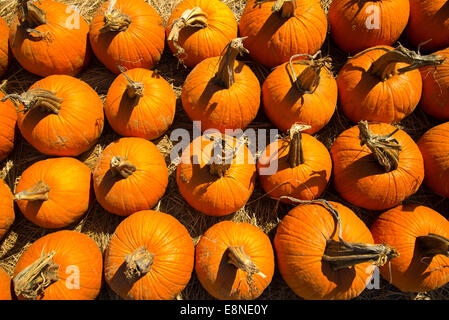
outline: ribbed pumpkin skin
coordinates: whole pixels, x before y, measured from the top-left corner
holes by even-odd
[[[354,54],[367,48],[379,45],[392,45],[400,36],[404,30],[408,22],[410,11],[410,5],[408,0],[366,1],[340,0],[336,0],[331,3],[328,14],[330,25],[331,35],[337,46],[346,52]],[[374,24],[378,22],[378,29]]]
[[[13,195],[8,185],[2,180],[0,182],[0,240],[2,240],[15,220],[15,216],[13,199]]]
[[[419,139],[418,144],[424,160],[425,175],[424,182],[427,186],[435,192],[446,197],[449,197],[449,147],[447,142],[449,138],[449,122],[445,122],[430,129]]]
[[[23,172],[16,188],[16,193],[32,188],[36,184],[42,180],[50,189],[48,195],[50,200],[42,201],[33,201],[19,200],[17,203],[21,211],[28,220],[41,227],[50,229],[66,227],[81,218],[88,210],[91,198],[91,172],[88,166],[74,158],[68,157],[63,157],[59,158],[52,158],[34,163]]]
[[[122,138],[112,143],[104,149],[102,154],[97,160],[93,173],[94,189],[97,200],[104,209],[114,214],[122,216],[127,216],[141,210],[151,209],[160,199],[163,195],[168,184],[168,171],[164,158],[156,146],[151,142],[142,138],[130,137],[132,138]],[[111,158],[117,156],[125,158],[137,168],[137,171],[126,179],[119,176],[113,176],[110,168]]]
[[[201,130],[216,129],[225,134],[225,129],[245,129],[256,116],[260,105],[260,94],[261,90],[259,82],[257,78],[250,68],[244,63],[239,61],[235,61],[234,66],[234,72],[235,81],[229,89],[220,85],[213,80],[217,72],[220,59],[219,57],[215,57],[206,59],[200,63],[190,72],[183,85],[181,98],[184,110],[192,121],[201,121]]]
[[[92,48],[95,55],[110,71],[116,74],[120,73],[117,64],[127,69],[140,68],[152,69],[159,61],[165,46],[165,27],[162,19],[156,10],[150,5],[142,0],[135,0],[131,1],[123,0],[117,0],[114,8],[119,10],[131,18],[131,23],[127,30],[118,32],[100,32],[104,25],[103,17],[109,6],[109,1],[103,4],[98,10],[91,23],[89,37]]]
[[[416,47],[422,43],[431,39],[431,41],[421,47],[423,50],[432,51],[440,49],[449,46],[449,8],[446,0],[410,0],[410,17],[406,32],[408,40]]]
[[[204,288],[214,297],[221,300],[249,300],[258,298],[270,283],[274,272],[274,252],[269,238],[262,230],[248,223],[238,223],[230,221],[223,221],[214,225],[206,231],[199,242],[196,247],[195,266],[196,275]],[[240,247],[243,246],[244,253],[249,256],[260,272],[267,276],[264,278],[258,274],[252,274],[251,288],[248,284],[248,273],[228,263],[228,247]]]
[[[139,68],[128,70],[126,73],[134,82],[139,82],[143,83],[144,89],[143,96],[136,99],[130,99],[126,92],[128,81],[123,74],[119,75],[114,81],[109,89],[104,106],[106,117],[113,130],[123,136],[139,137],[151,140],[158,138],[169,128],[173,121],[176,107],[176,97],[172,88],[166,80],[161,76],[150,70]]]
[[[327,208],[320,204],[308,204],[298,206],[291,210],[282,220],[278,226],[274,240],[274,244],[277,260],[277,265],[282,277],[290,288],[299,296],[308,300],[347,300],[357,297],[365,288],[367,282],[372,275],[373,269],[370,262],[356,265],[352,267],[334,271],[328,262],[322,261],[322,257],[326,247],[326,241],[330,239],[338,240],[338,229],[334,218]],[[338,212],[341,218],[342,226],[342,237],[345,241],[374,244],[373,239],[369,230],[361,220],[348,208],[338,203],[329,202]]]
[[[54,263],[59,265],[59,280],[53,283],[45,289],[42,295],[38,296],[36,300],[94,300],[98,295],[100,291],[102,283],[103,258],[100,250],[95,242],[88,236],[78,232],[66,230],[61,230],[47,235],[39,239],[29,246],[19,259],[14,270],[14,278],[21,271],[39,258],[43,252],[47,254],[53,251],[56,252],[53,258]],[[79,274],[79,289],[71,289],[66,283],[74,284],[69,277],[74,274],[71,267],[78,266]],[[22,295],[17,298],[23,300]]]
[[[420,205],[401,205],[390,210],[380,215],[370,228],[376,243],[387,243],[397,249],[399,253],[399,257],[391,260],[391,274],[392,284],[404,292],[425,292],[437,289],[447,283],[449,275],[449,269],[446,268],[449,262],[449,258],[442,255],[436,255],[432,259],[426,258],[422,251],[416,244],[416,238],[419,236],[425,236],[432,233],[449,238],[449,223],[442,215],[430,208]],[[381,275],[386,279],[390,279],[389,265],[387,264],[380,268]],[[425,257],[425,261],[421,260]]]
[[[321,69],[320,76],[320,82],[314,93],[310,94],[304,94],[298,89],[293,81],[289,63],[285,63],[272,71],[270,75],[265,80],[262,87],[262,93],[264,110],[267,116],[276,127],[285,132],[289,130],[294,123],[303,123],[311,126],[309,130],[304,130],[305,133],[313,134],[323,128],[330,120],[335,111],[338,92],[337,83],[331,72],[324,68]],[[293,68],[297,76],[307,68],[305,65],[293,64]]]
[[[264,190],[274,199],[278,199],[282,196],[288,196],[296,199],[307,200],[317,199],[324,191],[330,178],[332,169],[332,161],[328,150],[321,142],[312,136],[307,134],[302,134],[302,143],[304,163],[291,169],[288,159],[288,155],[290,148],[287,142],[280,141],[274,142],[269,145],[264,152],[258,159],[258,167],[259,179]],[[275,168],[277,162],[277,169],[274,174],[269,175],[263,172],[271,168]],[[287,203],[292,203],[287,198],[280,201]]]
[[[39,108],[31,110],[26,113],[18,113],[18,126],[24,138],[35,148],[42,153],[47,155],[62,156],[77,156],[84,152],[89,150],[97,141],[103,130],[104,120],[103,104],[97,93],[86,83],[74,77],[63,75],[54,75],[42,79],[33,84],[29,90],[38,88],[56,92],[56,96],[63,99],[59,115],[44,111]]]
[[[48,35],[46,39],[39,39],[39,36],[29,37],[24,27],[20,25],[17,16],[12,23],[10,28],[9,39],[10,46],[14,56],[24,69],[34,74],[44,77],[51,75],[60,74],[73,76],[77,74],[89,63],[91,55],[88,39],[89,25],[81,15],[74,15],[74,10],[67,5],[56,1],[48,0],[34,2],[34,4],[46,12],[46,16],[47,24],[36,27],[35,30]],[[79,26],[70,24],[79,16]]]
[[[194,265],[194,247],[193,242],[186,228],[171,215],[151,210],[144,210],[133,214],[122,221],[112,236],[105,252],[105,279],[114,292],[124,299],[135,300],[167,300],[174,299],[185,287],[190,280]],[[147,251],[154,254],[154,259],[150,271],[135,282],[131,284],[127,281],[123,273],[125,266],[125,256],[132,253],[141,246],[145,247]]]
[[[272,7],[274,3],[270,1],[259,5],[254,4],[256,0],[249,0],[246,5],[239,23],[240,37],[249,36],[244,42],[244,46],[248,49],[252,58],[267,67],[272,68],[289,61],[290,57],[295,54],[313,54],[320,49],[325,40],[328,26],[326,15],[318,0],[296,0],[297,6],[295,13],[295,17],[288,19],[282,19],[279,13],[272,13]]]
[[[356,125],[340,134],[332,146],[330,151],[333,162],[333,177],[335,188],[344,199],[357,206],[371,210],[382,210],[391,208],[399,204],[418,190],[424,178],[424,167],[422,155],[418,147],[409,135],[401,130],[392,135],[399,143],[402,149],[399,155],[399,163],[398,168],[387,173],[377,162],[372,153],[366,145],[360,146],[359,129]],[[389,135],[397,128],[384,123],[373,123],[368,126],[373,134]]]
[[[174,9],[167,23],[166,36],[168,37],[172,29],[172,26],[175,20],[180,18],[185,11],[197,7],[207,14],[207,21],[208,25],[206,28],[188,27],[182,29],[179,35],[178,44],[186,51],[181,57],[185,65],[189,67],[193,67],[207,58],[219,56],[226,45],[233,39],[237,37],[238,27],[234,14],[228,6],[219,0],[183,0]],[[173,54],[177,52],[172,40],[167,42]]]
[[[8,37],[9,35],[9,27],[5,20],[4,19],[0,17],[0,77],[4,75],[5,74],[7,70],[12,57],[10,52],[9,45]]]
[[[391,78],[383,81],[377,76],[368,71],[373,63],[387,52],[381,49],[377,49],[363,54],[358,57],[350,59],[343,67],[338,74],[337,79],[339,98],[339,106],[345,115],[352,121],[356,123],[362,120],[385,122],[386,123],[397,123],[413,112],[421,98],[422,86],[422,79],[419,70],[413,70],[399,75],[395,75]],[[396,70],[410,65],[403,63],[396,63]],[[386,46],[384,47],[392,49],[391,47]]]
[[[8,100],[4,102],[0,102],[0,107],[2,111],[0,114],[0,161],[6,158],[12,151],[14,147],[15,135],[16,132],[17,114],[15,106],[11,101]],[[0,101],[6,96],[0,90]]]
[[[8,274],[4,271],[4,269],[0,267],[0,300],[12,300],[11,287],[11,279]]]

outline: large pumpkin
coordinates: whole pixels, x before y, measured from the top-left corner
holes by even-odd
[[[240,37],[249,37],[243,42],[253,59],[269,68],[275,67],[289,61],[291,56],[297,54],[307,54],[312,55],[320,49],[326,37],[328,24],[326,14],[322,8],[319,0],[287,0],[267,1],[249,0],[246,5],[241,17],[239,24]]]
[[[130,137],[132,138],[122,138],[112,143],[106,147],[98,158],[93,171],[93,178],[95,194],[97,200],[104,209],[114,214],[122,216],[127,216],[135,212],[142,210],[150,209],[155,206],[163,195],[168,184],[168,170],[164,158],[156,146],[151,142],[142,138]]]
[[[11,101],[3,100],[5,98],[5,94],[0,91],[0,107],[2,111],[0,114],[0,161],[6,158],[12,151],[14,147],[15,136],[16,130],[17,117],[17,113],[16,109],[14,105]]]
[[[150,140],[160,137],[169,127],[172,123],[174,118],[176,106],[176,97],[172,87],[164,78],[151,70],[140,68],[136,68],[121,73],[114,81],[109,89],[104,106],[106,117],[113,130],[124,136],[140,137]]]
[[[89,63],[91,54],[88,39],[89,25],[76,9],[60,2],[49,0],[36,1],[24,0],[19,2],[18,13],[10,27],[9,40],[11,49],[15,57],[24,69],[30,72],[43,77],[56,74],[63,74],[72,76],[77,74]]]
[[[11,279],[9,275],[5,272],[3,268],[0,267],[0,300],[12,300],[11,287],[12,289],[11,283]]]
[[[248,223],[237,223],[230,221],[224,221],[214,225],[204,233],[196,247],[195,268],[196,274],[201,284],[213,297],[223,300],[249,300],[258,298],[270,283],[274,272],[274,255],[270,239],[262,230]]]
[[[15,294],[19,299],[38,300],[94,300],[100,292],[102,281],[103,260],[101,252],[97,245],[89,236],[75,231],[64,230],[48,234],[31,244],[20,257],[15,267],[13,281]]]
[[[165,27],[162,19],[156,10],[149,4],[143,0],[111,0],[103,4],[98,10],[91,23],[89,36],[93,51],[98,59],[112,72],[116,74],[120,73],[119,65],[128,69],[137,68],[153,68],[160,60],[165,44]]]
[[[14,198],[25,217],[40,227],[49,229],[66,227],[78,220],[85,214],[89,207],[91,196],[91,172],[88,166],[74,158],[68,157],[62,157],[38,161],[26,169],[22,174],[16,189],[16,194]]]
[[[105,252],[105,265],[104,272],[106,281],[115,293],[124,299],[135,300],[165,300],[174,299],[185,287],[190,280],[194,264],[194,247],[193,242],[186,228],[176,219],[168,214],[150,210],[143,210],[128,217],[121,222],[112,236]]]
[[[360,218],[348,208],[336,202],[321,201],[297,206],[284,217],[277,228],[274,243],[278,267],[282,277],[290,288],[300,297],[310,300],[351,299],[358,296],[365,288],[373,273],[375,266],[384,264],[389,260],[397,256],[396,250],[387,244],[376,245],[369,230]]]
[[[198,64],[189,74],[183,85],[181,98],[183,107],[190,119],[194,121],[200,121],[201,130],[215,129],[225,134],[225,129],[245,129],[256,116],[260,105],[260,84],[252,70],[244,63],[236,60],[237,55],[246,51],[242,44],[242,38],[236,38],[227,45],[222,56],[207,59]]]
[[[3,239],[15,220],[14,204],[13,199],[13,195],[10,188],[3,180],[0,180],[0,240]]]
[[[11,54],[9,47],[9,43],[8,39],[9,33],[9,27],[5,20],[4,19],[0,17],[0,77],[4,75],[5,74],[7,70],[12,57]]]
[[[418,190],[424,178],[424,167],[423,158],[418,147],[410,136],[403,131],[385,123],[369,123],[362,120],[359,125],[348,129],[341,133],[334,142],[331,148],[331,154],[333,162],[333,177],[335,188],[345,200],[357,206],[372,210],[382,210],[391,208],[399,204]]]
[[[238,26],[235,16],[229,7],[221,1],[217,0],[183,0],[174,9],[167,23],[166,33],[169,46],[174,55],[184,64],[189,67],[193,67],[203,60],[207,58],[219,56],[226,45],[233,39],[237,37]]]
[[[390,281],[396,287],[405,292],[425,292],[434,290],[446,284],[449,278],[449,258],[447,253],[449,244],[449,223],[442,215],[430,208],[420,205],[415,204],[411,205],[402,205],[394,208],[380,215],[372,225],[371,230],[375,241],[379,243],[387,242],[399,251],[399,257],[392,260],[390,266],[385,265],[380,270],[384,278]]]

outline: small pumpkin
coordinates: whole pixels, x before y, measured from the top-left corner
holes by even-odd
[[[236,60],[237,55],[247,52],[242,43],[242,38],[236,38],[227,45],[222,56],[207,59],[198,64],[190,73],[183,84],[181,99],[184,110],[192,121],[200,121],[202,131],[209,129],[214,129],[224,133],[226,129],[245,129],[256,116],[260,105],[260,85],[256,76],[250,68],[244,63]]]
[[[123,0],[111,0],[104,3],[98,10],[91,23],[89,37],[92,48],[95,55],[110,71],[116,74],[120,74],[119,65],[127,69],[140,68],[152,69],[159,61],[165,46],[165,27],[162,19],[156,10],[149,4],[143,0],[135,0],[131,1]]]
[[[14,144],[16,132],[17,114],[16,109],[14,105],[11,101],[3,100],[5,98],[5,94],[0,91],[0,107],[2,111],[0,114],[0,161],[8,157],[14,148]]]
[[[194,247],[193,242],[186,228],[176,219],[168,214],[150,210],[144,210],[135,213],[123,220],[116,229],[110,240],[105,252],[105,265],[104,272],[106,281],[113,291],[123,299],[134,300],[168,300],[173,299],[185,288],[191,277],[194,264]]]
[[[283,132],[288,131],[294,123],[303,123],[311,127],[303,132],[312,134],[323,128],[330,120],[336,109],[338,91],[337,88],[337,83],[331,71],[331,61],[330,57],[322,58],[317,57],[321,52],[313,56],[307,55],[295,55],[291,57],[289,62],[283,64],[272,71],[263,83],[262,90],[263,104],[265,113],[272,123]],[[305,56],[305,59],[297,60],[296,59]]]
[[[8,38],[9,34],[9,27],[5,20],[4,19],[0,17],[0,77],[2,77],[6,72],[8,68],[12,56],[10,51]]]
[[[348,129],[341,133],[334,142],[330,150],[333,163],[333,173],[335,189],[347,201],[357,206],[371,210],[382,210],[391,208],[398,205],[405,199],[417,192],[424,178],[424,167],[423,158],[417,145],[407,133],[388,124],[382,123],[369,123],[362,120],[358,125]]]
[[[257,227],[247,223],[238,223],[230,221],[222,221],[212,226],[204,233],[196,247],[195,268],[196,274],[202,286],[214,297],[221,300],[250,300],[258,298],[270,283],[274,272],[274,254],[270,240],[266,234]]]
[[[14,198],[19,208],[26,218],[35,224],[43,228],[52,229],[65,227],[79,220],[88,210],[91,198],[91,172],[88,166],[75,158],[67,157],[59,157],[38,161],[26,169],[22,174],[16,188],[16,193]]]
[[[389,260],[397,257],[397,251],[389,244],[375,244],[370,231],[363,222],[354,212],[340,203],[320,200],[314,202],[301,204],[289,211],[277,227],[274,243],[278,267],[282,277],[290,288],[299,296],[308,300],[347,300],[357,297],[365,288],[372,276],[375,266],[384,264]]]
[[[10,188],[4,181],[0,179],[0,240],[3,239],[15,220],[14,204],[13,199],[13,195]]]
[[[44,77],[56,74],[62,74],[72,76],[76,75],[89,63],[91,55],[88,39],[89,26],[85,19],[72,7],[60,2],[49,0],[36,1],[24,0],[19,2],[17,15],[11,25],[9,35],[9,41],[12,52],[23,68],[32,73]]]
[[[139,137],[151,140],[156,139],[166,132],[172,123],[175,115],[176,103],[176,96],[173,89],[167,81],[155,72],[147,69],[139,68],[135,68],[125,72],[122,68],[122,73],[116,78],[110,87],[104,104],[104,108],[107,119],[113,130],[123,136]]]
[[[13,280],[15,295],[21,300],[94,300],[99,294],[102,283],[103,257],[100,250],[95,242],[87,235],[75,231],[63,230],[48,234],[37,240],[26,249],[19,259],[15,267]]]
[[[249,0],[246,5],[239,22],[240,37],[248,37],[244,43],[252,58],[266,67],[273,68],[289,61],[290,57],[296,54],[306,54],[313,55],[320,49],[323,44],[327,34],[328,23],[325,12],[322,8],[319,0],[278,0],[274,1],[266,0]]]
[[[256,174],[256,168],[253,156],[245,145],[243,139],[237,139],[233,137],[214,132],[197,138],[183,151],[176,173],[176,179],[180,193],[190,206],[202,213],[212,216],[222,216],[230,214],[240,209],[246,204],[254,189]]]
[[[426,206],[415,204],[397,206],[383,213],[376,219],[371,227],[371,231],[376,242],[380,243],[386,242],[398,249],[399,257],[391,261],[391,265],[381,267],[380,271],[382,276],[403,292],[426,292],[434,290],[448,283],[449,271],[448,267],[449,261],[447,252],[449,244],[449,223],[444,217],[434,210]]]
[[[332,168],[332,161],[328,150],[321,142],[312,136],[302,132],[311,126],[299,125],[293,125],[289,132],[289,136],[274,142],[269,145],[258,159],[258,169],[259,179],[264,190],[271,197],[287,203],[291,203],[290,197],[301,200],[312,200],[318,198],[324,191],[330,179]]]
[[[5,272],[3,268],[0,267],[0,300],[4,301],[5,300],[12,300],[11,287],[11,279],[9,275]]]
[[[179,60],[182,63],[189,67],[193,67],[207,58],[215,57],[220,55],[224,47],[233,39],[237,37],[238,26],[234,14],[226,4],[218,0],[183,0],[174,9],[167,23],[166,34],[169,46],[172,52]]]
[[[100,205],[107,211],[120,216],[127,216],[138,211],[143,210],[150,209],[155,206],[163,195],[168,184],[168,170],[164,158],[156,146],[151,142],[142,138],[132,137],[126,137],[113,142],[105,148],[96,161],[93,171],[93,179],[96,198]]]
[[[77,156],[94,146],[103,130],[104,122],[103,104],[99,96],[87,83],[74,77],[63,75],[52,75],[35,82],[26,92],[19,94],[9,94],[2,100],[9,99],[14,101],[18,107],[18,126],[24,138],[35,148],[43,154],[58,156]]]

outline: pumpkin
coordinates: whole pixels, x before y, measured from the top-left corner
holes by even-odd
[[[348,129],[341,133],[334,142],[330,150],[333,163],[334,186],[338,193],[347,201],[359,207],[371,210],[385,210],[398,205],[405,199],[417,192],[424,178],[424,167],[423,158],[417,145],[407,133],[388,124],[382,123],[369,123],[362,120],[358,125]]]
[[[166,34],[169,46],[172,52],[179,60],[182,63],[189,67],[193,67],[207,58],[215,57],[220,55],[224,47],[233,39],[237,37],[238,27],[236,19],[230,8],[225,4],[218,0],[183,0],[174,9],[167,23]]]
[[[238,139],[215,132],[198,137],[183,151],[176,173],[176,179],[180,193],[190,206],[198,211],[211,216],[222,216],[230,214],[242,208],[250,197],[254,189],[256,174],[256,168],[253,156],[245,145],[242,139]]]
[[[11,289],[11,279],[9,275],[5,272],[3,268],[0,267],[0,300],[12,300]]]
[[[99,96],[87,83],[74,77],[63,75],[52,75],[35,82],[26,92],[19,95],[13,94],[5,96],[15,102],[18,107],[18,126],[24,138],[35,148],[43,154],[58,156],[77,156],[94,146],[103,130],[104,122],[103,104]]]
[[[310,56],[306,56],[306,59],[298,60],[294,60],[305,55],[295,55],[291,57],[289,62],[283,64],[272,71],[263,83],[262,90],[263,105],[265,113],[272,123],[283,132],[288,131],[294,123],[303,123],[311,127],[303,132],[312,134],[323,128],[330,120],[336,109],[338,91],[337,88],[337,83],[331,71],[331,61],[329,57],[323,58],[318,58],[318,55]]]
[[[380,270],[383,277],[388,280],[396,287],[405,292],[425,292],[437,289],[447,283],[449,275],[447,250],[449,243],[449,222],[439,213],[428,207],[416,204],[409,204],[396,207],[385,212],[378,217],[371,227],[371,231],[376,242],[386,242],[398,249],[399,257],[391,261],[391,266],[384,265]]]
[[[111,238],[105,252],[105,265],[104,272],[106,281],[113,291],[118,294],[121,298],[131,300],[166,300],[173,299],[185,288],[191,277],[194,264],[194,247],[193,242],[186,228],[175,218],[168,214],[150,210],[144,210],[135,213],[122,221],[117,228]]]
[[[397,251],[388,244],[374,244],[373,238],[369,230],[360,218],[350,209],[339,203],[322,200],[301,204],[289,211],[278,225],[274,239],[274,245],[280,274],[290,288],[299,296],[308,300],[347,300],[357,297],[365,288],[367,284],[371,279],[375,266],[384,264],[389,260],[397,257]]]
[[[449,14],[449,8],[446,0],[410,0],[410,16],[406,32],[407,38],[412,45],[418,46],[427,51],[432,51],[449,46],[449,22],[448,18]]]
[[[150,209],[155,206],[163,195],[168,184],[168,170],[164,158],[156,146],[151,142],[142,138],[132,137],[128,137],[117,140],[106,147],[96,161],[93,171],[93,181],[96,198],[100,205],[106,210],[114,214],[121,216],[127,216],[138,211],[143,210]]]
[[[9,42],[13,54],[22,67],[32,73],[44,77],[56,74],[62,74],[72,76],[76,75],[89,63],[91,55],[88,39],[89,25],[81,15],[74,8],[60,2],[49,0],[36,1],[24,0],[19,2],[18,13],[11,25],[9,35]]]
[[[14,105],[11,101],[3,100],[5,98],[5,94],[0,91],[0,107],[2,111],[0,114],[0,161],[8,157],[12,151],[14,147],[15,135],[16,131],[17,115],[16,109]]]
[[[13,195],[8,185],[2,180],[0,180],[0,240],[3,239],[15,220],[14,204],[13,199]],[[1,289],[0,292],[1,294]]]
[[[75,231],[63,230],[48,234],[37,240],[26,249],[19,259],[15,267],[13,281],[15,294],[21,300],[94,300],[98,295],[101,289],[103,264],[102,254],[96,243],[87,235]]]
[[[274,1],[264,0],[249,0],[246,5],[239,22],[240,37],[248,37],[244,43],[252,58],[266,67],[273,68],[289,61],[290,57],[296,54],[306,54],[313,55],[320,49],[323,44],[326,37],[328,24],[326,14],[322,8],[319,0],[278,0]]]
[[[9,45],[8,37],[9,33],[9,27],[5,20],[4,19],[0,17],[0,77],[4,75],[5,74],[7,70],[12,57],[10,52]]]
[[[165,44],[165,27],[162,19],[156,10],[149,4],[143,0],[135,0],[131,1],[123,0],[111,0],[104,3],[98,10],[91,23],[89,37],[92,48],[95,55],[110,71],[116,74],[120,74],[119,65],[127,69],[140,68],[153,68],[160,60]]]
[[[426,132],[423,135],[418,141],[418,146],[423,156],[425,172],[424,183],[435,192],[445,197],[449,197],[449,187],[448,183],[449,177],[449,148],[447,142],[449,138],[449,122],[445,122],[430,129]]]
[[[333,0],[330,6],[328,13],[331,34],[332,38],[339,48],[348,53],[354,54],[370,47],[381,45],[391,45],[397,41],[407,25],[409,19],[410,9],[409,0],[356,1],[350,0]]]
[[[382,46],[369,48],[350,58],[340,71],[337,77],[339,100],[339,105],[344,114],[352,121],[356,123],[362,120],[375,121],[390,123],[397,123],[413,112],[421,98],[422,88],[422,78],[418,68],[428,65],[441,64],[443,60],[437,55],[422,56],[400,45],[396,48]]]
[[[222,56],[207,59],[198,64],[190,73],[183,84],[181,98],[184,110],[192,121],[200,121],[202,131],[209,129],[215,129],[223,133],[228,129],[232,130],[239,129],[245,129],[256,116],[260,105],[260,85],[256,76],[250,68],[244,63],[236,60],[237,55],[246,51],[242,44],[242,38],[236,38],[227,45]]]
[[[302,132],[311,126],[299,125],[293,125],[287,137],[271,143],[267,147],[258,160],[258,171],[260,183],[267,194],[271,197],[287,203],[291,203],[290,197],[302,200],[312,200],[318,198],[324,191],[329,181],[332,169],[332,161],[328,150],[321,142],[312,136]]]
[[[195,272],[202,286],[214,297],[221,300],[250,300],[258,298],[270,283],[274,272],[274,254],[270,240],[266,234],[256,226],[246,223],[238,223],[230,221],[222,221],[212,226],[204,233],[196,247],[195,260]]]
[[[74,158],[68,157],[62,157],[38,161],[29,167],[23,172],[16,189],[16,193],[14,199],[17,203],[19,208],[25,217],[35,224],[43,228],[52,229],[65,227],[79,220],[87,211],[89,207],[91,192],[91,172],[88,166]]]

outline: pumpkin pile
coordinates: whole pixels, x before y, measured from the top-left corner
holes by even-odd
[[[97,0],[89,3],[79,0],[14,0],[14,5],[0,4],[0,75],[0,300],[84,300],[107,299],[148,300],[197,299],[244,300],[265,299],[349,300],[361,297],[376,284],[400,294],[433,294],[449,283],[449,135],[449,2],[445,0],[393,0],[371,1],[333,0],[326,9],[319,0],[247,0],[239,9],[234,0]]]

